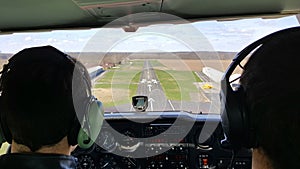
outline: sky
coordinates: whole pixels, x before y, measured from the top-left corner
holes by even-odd
[[[79,30],[66,30],[43,32],[21,33],[8,34],[0,35],[0,51],[3,53],[15,53],[25,48],[34,46],[51,45],[65,52],[116,52],[136,52],[163,51],[167,52],[182,51],[227,51],[238,52],[248,44],[272,32],[282,29],[300,25],[295,15],[282,18],[274,19],[261,19],[259,18],[217,22],[219,21],[209,21],[195,22],[187,24],[179,24],[175,25],[169,24],[153,25],[139,28],[136,32],[132,33],[125,32],[120,28],[103,28]]]

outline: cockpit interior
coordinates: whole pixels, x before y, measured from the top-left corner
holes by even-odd
[[[104,104],[104,120],[99,134],[91,148],[86,149],[76,148],[71,154],[78,159],[77,169],[156,169],[160,168],[181,169],[251,169],[252,163],[252,150],[245,148],[234,154],[230,146],[223,142],[225,138],[221,124],[220,89],[220,83],[222,76],[236,54],[249,44],[258,39],[275,31],[299,25],[300,17],[300,1],[296,0],[236,1],[232,0],[218,1],[190,0],[111,0],[107,1],[93,0],[36,0],[26,1],[18,0],[12,1],[0,0],[0,69],[13,54],[25,48],[43,45],[52,45],[81,61],[87,68],[93,84],[92,92],[95,97]],[[242,66],[235,70],[231,78],[238,79],[243,70]],[[9,153],[9,144],[3,144],[0,150],[0,154]],[[239,81],[233,79],[232,89]]]

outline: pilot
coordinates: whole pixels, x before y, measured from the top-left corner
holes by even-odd
[[[241,86],[235,92],[226,89],[222,79],[222,91],[227,90],[226,96],[220,97],[227,100],[225,104],[225,110],[222,114],[222,123],[227,140],[233,145],[234,149],[242,147],[252,148],[253,152],[252,161],[252,169],[300,169],[300,163],[300,90],[299,85],[296,81],[300,74],[300,27],[295,27],[276,32],[263,38],[244,49],[233,62],[233,65],[238,66],[242,59],[247,55],[252,51],[254,51],[243,68],[244,69],[240,79]],[[242,116],[238,117],[239,113]]]
[[[10,58],[8,64],[4,65],[1,75],[0,87],[1,95],[0,99],[1,109],[0,113],[1,135],[11,146],[11,151],[4,155],[0,156],[0,168],[3,169],[7,168],[11,169],[16,168],[36,169],[59,168],[65,169],[76,168],[76,158],[72,157],[71,153],[79,143],[88,148],[92,143],[89,134],[94,131],[88,131],[83,127],[90,124],[86,120],[84,125],[79,125],[91,114],[90,109],[93,109],[99,121],[102,116],[98,115],[101,111],[88,107],[92,105],[100,109],[101,104],[91,96],[91,81],[86,68],[80,62],[55,48],[50,46],[43,46],[25,49],[19,52]],[[95,126],[99,128],[102,123],[100,122]],[[101,129],[97,129],[96,134]]]

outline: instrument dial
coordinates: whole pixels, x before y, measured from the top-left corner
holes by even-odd
[[[123,168],[126,169],[140,169],[140,165],[137,161],[137,160],[132,158],[126,157],[125,156],[122,160]]]
[[[100,134],[97,144],[98,142],[98,145],[109,152],[111,152],[115,150],[117,146],[117,144],[115,138],[111,132],[107,131],[102,131],[104,132],[100,132]]]
[[[125,147],[130,147],[135,146],[138,142],[133,131],[129,130],[126,130],[122,132],[123,134],[123,136],[121,140],[120,144]]]
[[[100,158],[99,162],[100,166],[101,169],[121,169],[118,164],[118,162],[116,158],[111,154],[105,154]]]
[[[80,169],[96,169],[95,164],[93,159],[90,155],[86,154],[83,154],[78,157],[78,161],[77,168]]]

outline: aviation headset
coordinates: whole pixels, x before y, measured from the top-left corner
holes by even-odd
[[[78,146],[85,149],[91,147],[98,136],[103,122],[103,116],[104,110],[101,102],[96,99],[91,93],[91,85],[89,81],[84,74],[84,69],[81,70],[79,65],[78,67],[73,59],[68,55],[50,46],[44,46],[40,47],[25,49],[17,54],[10,58],[8,64],[4,65],[3,69],[0,73],[1,74],[0,81],[0,94],[2,93],[3,89],[3,82],[6,77],[9,70],[14,68],[17,65],[25,61],[26,57],[18,57],[18,54],[27,50],[30,53],[32,49],[34,49],[42,54],[52,55],[50,54],[56,55],[56,59],[67,59],[74,64],[74,72],[76,70],[80,72],[75,75],[79,74],[84,80],[87,89],[86,89],[88,96],[84,102],[85,103],[80,103],[83,107],[84,113],[83,111],[82,119],[78,119],[76,112],[74,112],[75,118],[72,126],[68,134],[68,141],[70,145],[74,145],[78,144]],[[12,142],[12,135],[6,123],[6,113],[2,111],[0,106],[0,145],[6,141],[11,144]],[[0,95],[0,105],[2,105],[2,96]],[[35,61],[34,59],[30,61]]]
[[[246,92],[243,86],[239,85],[234,91],[230,84],[235,80],[231,81],[229,79],[236,67],[240,65],[241,61],[253,51],[258,49],[269,42],[277,39],[286,35],[287,33],[296,32],[300,33],[300,27],[294,27],[290,28],[284,29],[268,35],[254,42],[246,47],[236,55],[232,62],[227,69],[221,81],[220,102],[221,100],[221,122],[224,132],[225,138],[221,143],[229,144],[231,149],[238,149],[242,147],[249,148],[253,148],[257,147],[259,143],[257,141],[255,127],[251,118],[251,113],[249,111],[245,102],[245,96]]]

